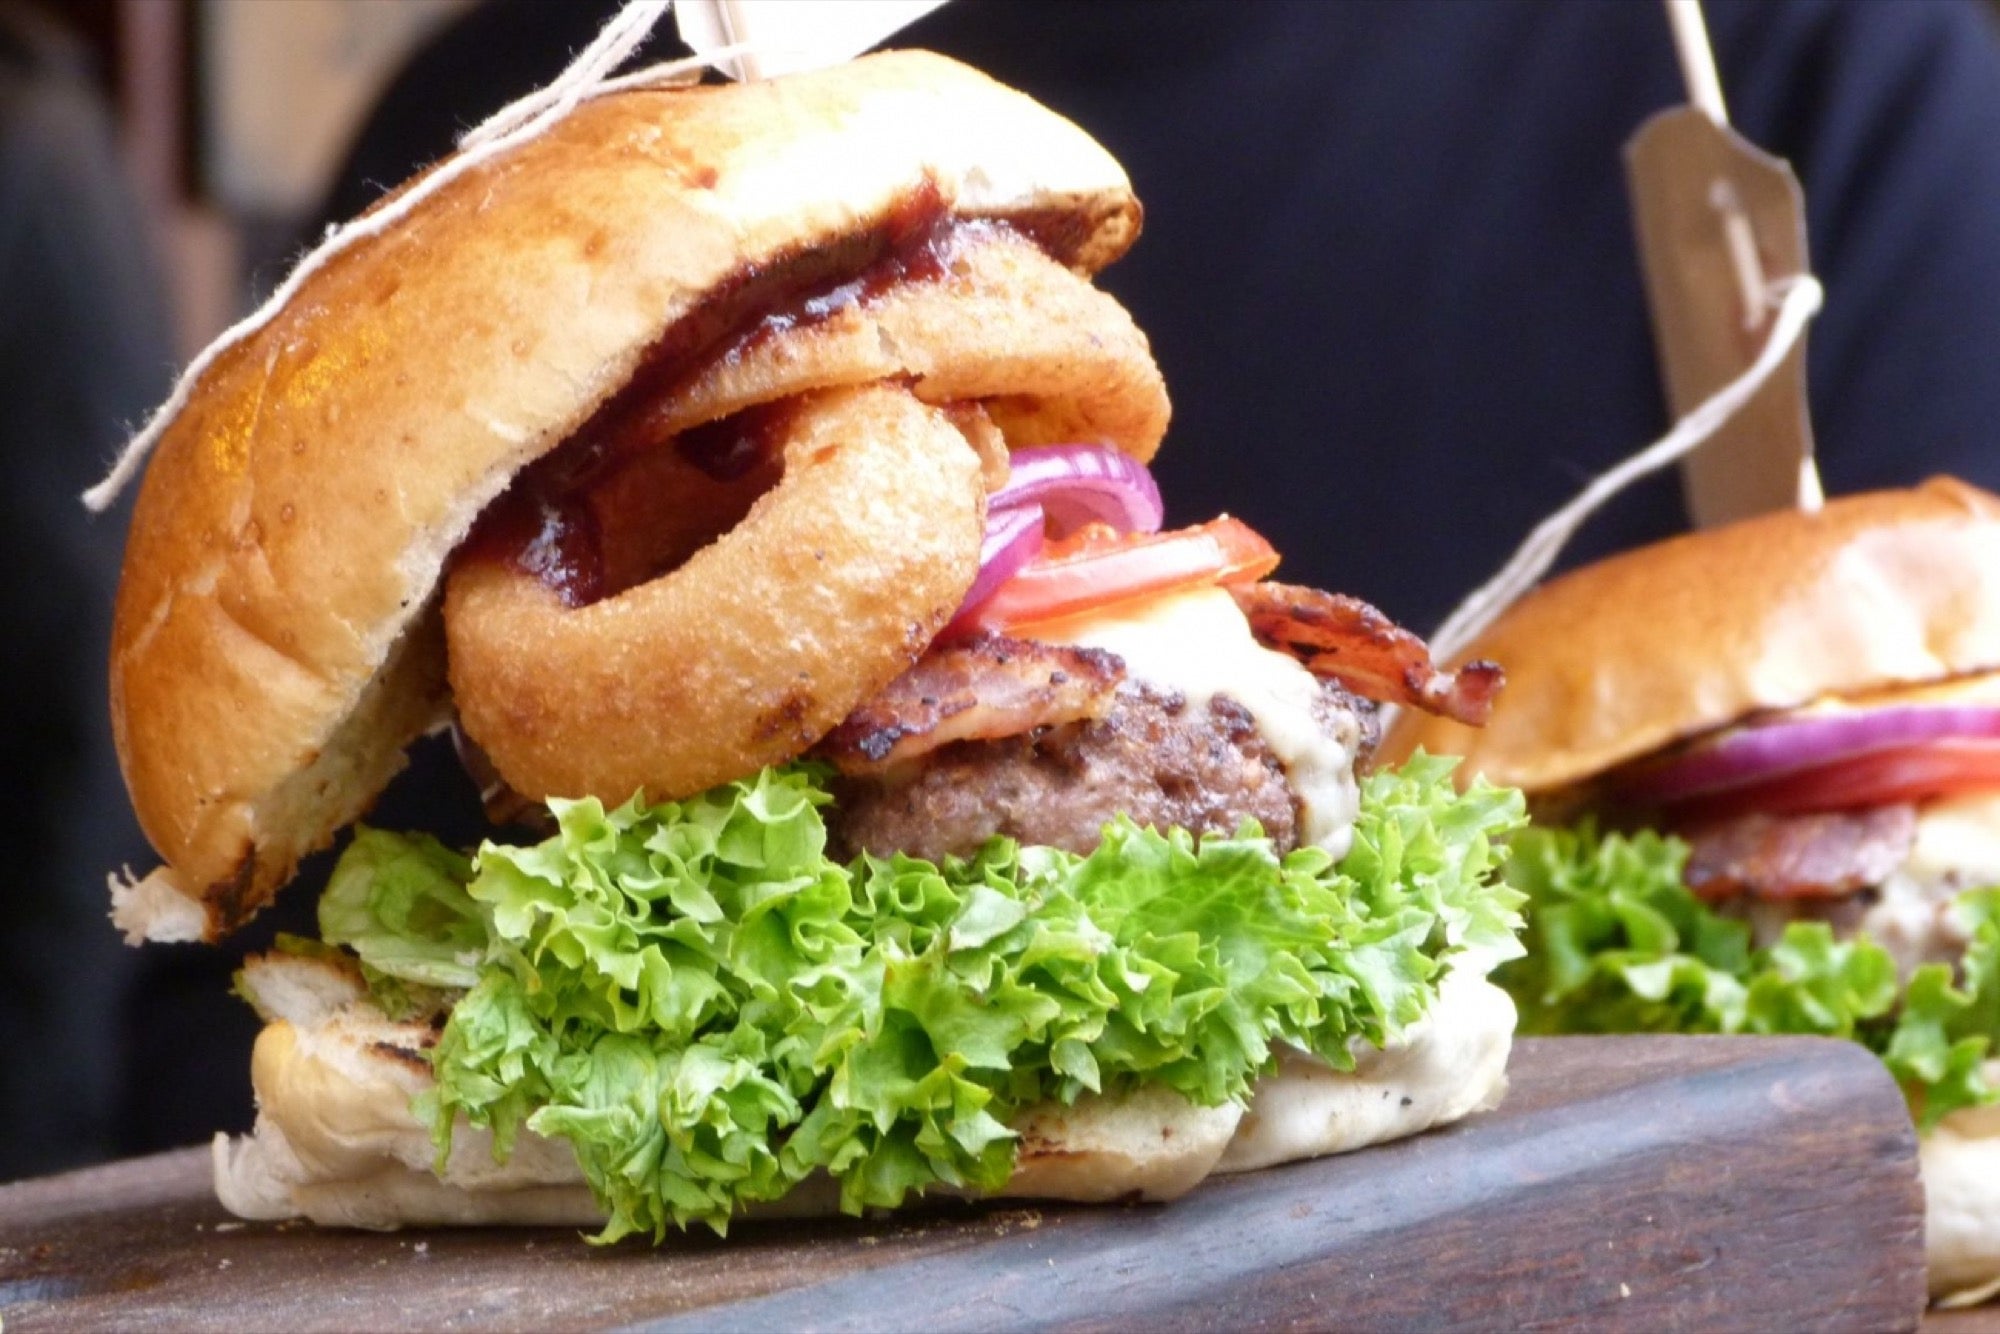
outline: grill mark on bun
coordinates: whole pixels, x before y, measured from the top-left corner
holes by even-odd
[[[388,1040],[379,1040],[369,1043],[369,1051],[421,1074],[428,1075],[432,1072],[432,1060],[421,1050]]]
[[[248,918],[260,904],[255,893],[256,861],[253,855],[240,860],[231,875],[211,888],[207,897],[212,918],[218,922],[223,930],[232,930]]]

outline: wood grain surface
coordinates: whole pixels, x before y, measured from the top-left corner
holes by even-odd
[[[0,1315],[9,1334],[40,1329],[890,1329],[1302,1327],[1468,1329],[1912,1329],[1923,1307],[1922,1210],[1913,1139],[1898,1093],[1874,1059],[1850,1044],[1810,1039],[1580,1038],[1522,1041],[1504,1106],[1453,1128],[1360,1153],[1215,1181],[1168,1207],[955,1206],[891,1219],[740,1225],[726,1242],[698,1234],[650,1246],[587,1247],[568,1231],[487,1230],[365,1235],[231,1221],[208,1194],[206,1150],[188,1150],[0,1188]]]

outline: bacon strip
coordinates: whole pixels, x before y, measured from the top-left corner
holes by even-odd
[[[1410,706],[1472,726],[1483,726],[1505,678],[1500,666],[1484,659],[1465,664],[1455,674],[1437,669],[1423,640],[1359,599],[1300,586],[1264,581],[1231,589],[1260,643],[1295,657],[1318,677],[1334,680],[1352,692],[1378,702]]]
[[[1785,816],[1750,813],[1684,832],[1691,851],[1683,876],[1689,888],[1712,902],[1745,894],[1762,899],[1841,898],[1880,883],[1907,860],[1915,839],[1915,807],[1905,804],[1858,811]]]
[[[862,705],[819,743],[814,753],[850,776],[876,773],[955,741],[1006,737],[1105,715],[1125,671],[1121,658],[1098,649],[1045,644],[988,634],[929,652],[875,698]]]

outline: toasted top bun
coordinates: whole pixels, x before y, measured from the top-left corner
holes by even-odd
[[[1470,648],[1466,656],[1492,658],[1507,669],[1507,688],[1487,727],[1476,731],[1440,718],[1404,716],[1384,745],[1385,757],[1399,758],[1416,748],[1467,756],[1465,771],[1536,794],[1568,788],[1662,747],[1736,722],[1757,711],[1794,708],[1817,699],[1919,684],[2000,667],[2000,498],[1954,479],[1937,477],[1914,489],[1867,493],[1831,501],[1818,513],[1776,513],[1640,548],[1557,578],[1523,599]]]
[[[401,764],[404,746],[448,716],[433,597],[446,556],[520,467],[566,438],[658,348],[674,349],[715,308],[702,303],[799,258],[887,234],[911,199],[936,198],[953,214],[1017,221],[1063,262],[1086,274],[1117,258],[1136,237],[1141,213],[1120,166],[1085,133],[1031,100],[947,59],[912,51],[766,83],[622,93],[587,103],[542,135],[459,177],[384,235],[357,243],[317,273],[270,325],[217,360],[160,442],[139,497],[116,612],[110,683],[115,740],[140,822],[169,867],[115,891],[116,915],[132,936],[216,939],[264,904],[306,854],[359,815]],[[1116,443],[1144,458],[1158,434]]]

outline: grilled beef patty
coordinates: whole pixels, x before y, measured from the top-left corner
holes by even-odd
[[[1233,833],[1244,820],[1256,820],[1282,853],[1297,845],[1298,806],[1282,768],[1243,707],[1219,695],[1206,708],[1192,707],[1181,694],[1136,683],[1123,689],[1104,717],[1007,738],[959,742],[941,747],[918,762],[877,776],[836,778],[829,824],[836,855],[905,853],[927,859],[972,854],[995,834],[1085,854],[1098,846],[1103,826],[1121,814],[1144,826],[1183,827],[1198,833]],[[1360,713],[1362,736],[1372,741],[1372,711],[1330,688],[1323,711],[1326,726],[1353,728]]]

